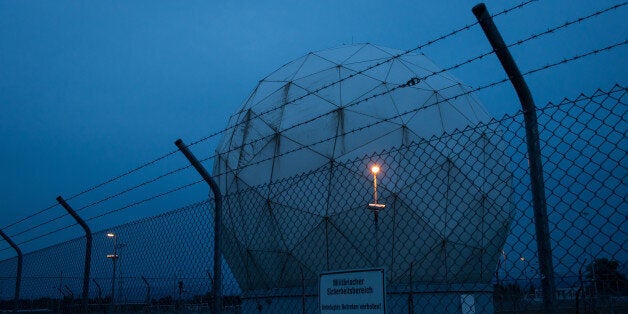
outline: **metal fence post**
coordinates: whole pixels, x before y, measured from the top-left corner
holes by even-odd
[[[214,276],[213,285],[214,305],[213,313],[221,313],[222,307],[222,291],[221,287],[222,283],[221,241],[222,209],[222,195],[217,184],[202,165],[183,142],[180,138],[175,143],[175,144],[210,187],[213,193],[215,206],[214,225]]]
[[[546,313],[556,313],[556,301],[553,263],[547,212],[541,155],[536,108],[531,94],[527,85],[498,30],[486,8],[485,4],[481,3],[473,7],[472,11],[476,17],[510,80],[516,92],[521,103],[525,124],[532,193],[535,225],[537,248],[539,256],[539,264],[542,277],[541,282],[543,290],[544,308]]]
[[[87,312],[88,308],[89,298],[90,270],[91,266],[91,259],[92,237],[91,231],[89,227],[85,222],[71,207],[60,195],[56,199],[61,206],[71,215],[84,230],[86,235],[86,246],[85,259],[83,281],[82,301],[84,310]]]
[[[102,290],[100,284],[94,279],[92,279],[92,280],[96,286],[98,290],[98,303],[99,305],[102,301]]]
[[[146,278],[145,276],[141,276],[141,280],[142,279],[146,286],[146,302],[145,300],[146,306],[150,306],[151,304],[151,288],[150,284]]]
[[[17,253],[17,261],[18,263],[16,273],[16,279],[14,299],[15,304],[14,305],[14,311],[17,311],[19,306],[20,290],[21,281],[22,275],[22,268],[23,258],[22,253],[18,246],[0,229],[0,235]]]

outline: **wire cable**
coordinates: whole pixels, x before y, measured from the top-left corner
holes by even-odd
[[[516,41],[506,46],[509,48],[520,45],[548,34],[553,34],[555,31],[566,28],[571,25],[582,22],[605,13],[620,8],[628,3],[624,2],[593,13],[586,16],[577,18],[541,32]],[[492,50],[474,57],[467,60],[431,73],[420,80],[424,80],[431,77],[451,70],[456,69],[481,59],[495,52]],[[406,87],[409,85],[408,84],[400,84],[386,91],[376,95],[373,95],[355,102],[346,105],[342,108],[349,108],[376,97],[388,94],[400,88]],[[333,112],[328,112],[282,130],[283,132],[308,123],[328,115],[333,114]],[[244,146],[253,144],[258,141],[266,140],[275,135],[271,135],[238,146],[223,153],[228,153],[240,149]],[[235,123],[234,126],[226,128],[213,134],[218,134],[236,126],[240,125],[246,121]],[[495,15],[496,16],[507,13],[508,9]],[[218,156],[214,155],[202,160],[205,161]],[[188,147],[192,146],[200,141],[196,141],[188,145]],[[187,169],[189,165],[178,170]],[[305,95],[312,95],[310,91]],[[449,34],[457,33],[455,30]],[[271,109],[276,110],[278,106]],[[530,2],[528,2],[519,6],[522,6]],[[443,39],[446,35],[440,37]],[[262,113],[257,116],[264,115]],[[149,180],[153,182],[157,180]]]
[[[554,31],[585,20],[620,7],[625,5],[627,3],[622,3],[597,12],[584,17],[579,18],[575,20],[567,22],[559,26],[549,29],[544,32],[527,37],[529,38],[519,40],[507,46],[510,47],[518,45],[546,34],[553,33]],[[190,167],[189,164],[188,166],[177,169],[158,176],[157,177],[139,184],[123,191],[100,200],[80,208],[80,210],[93,206],[114,198],[151,183],[177,172]],[[554,66],[585,57],[589,55],[612,49],[618,46],[623,45],[627,42],[624,41],[604,48],[592,51],[590,53],[579,55],[573,57],[554,64],[550,64],[540,68],[525,73],[526,75],[540,71]],[[428,76],[435,75],[461,66],[482,58],[493,52],[489,52],[475,57],[463,62],[439,71],[434,72]],[[347,106],[347,107],[352,106],[389,93],[399,88],[406,87],[406,84],[402,84],[379,94],[373,95]],[[509,79],[505,79],[467,92],[449,99],[446,99],[442,101],[451,100],[470,93],[502,83]],[[176,150],[167,155],[163,156],[126,173],[117,177],[118,178],[147,166],[177,152]],[[13,236],[20,235],[31,230],[55,221],[67,215],[68,214],[63,215],[25,230]],[[286,152],[280,156],[285,154],[330,140],[331,138],[310,145]],[[317,117],[293,126],[290,129],[310,122],[319,117]],[[44,211],[43,210],[19,221],[13,224],[14,225]],[[215,155],[202,160],[203,162],[215,157]],[[89,189],[74,196],[75,197],[89,191]],[[428,106],[430,107],[439,103],[438,102]],[[361,130],[363,128],[351,131],[354,132]],[[257,164],[267,160],[263,160],[254,164]],[[396,117],[410,113],[407,112]],[[115,178],[108,181],[109,182],[115,180]],[[423,110],[428,107],[422,107]],[[375,124],[377,124],[385,121],[381,121]],[[135,206],[132,203],[130,207]],[[154,199],[155,197],[147,199]],[[104,182],[101,186],[105,184]]]
[[[130,208],[150,201],[159,198],[176,192],[195,185],[205,181],[202,179],[178,187],[147,198],[124,206],[89,218],[84,220],[87,222],[90,221]],[[67,229],[73,226],[78,225],[77,223],[72,223],[67,225],[45,233],[28,239],[20,242],[16,245],[22,245],[50,235]],[[10,248],[2,249],[0,251],[1,252]]]
[[[563,29],[571,25],[582,22],[605,13],[619,8],[627,4],[626,2],[612,6],[588,15],[566,22],[554,27],[519,40],[507,45],[508,48],[520,45],[532,40],[537,39],[545,35],[552,34],[556,31]],[[438,71],[435,71],[419,79],[424,80],[433,76],[464,66],[494,53],[494,49],[469,59],[465,61],[443,69]],[[370,100],[390,93],[401,88],[408,87],[408,84],[398,84],[390,89],[381,93],[372,95],[355,102],[347,104],[343,109],[349,108]],[[276,135],[272,134],[242,144],[224,152],[221,154],[229,153],[241,149],[246,146],[254,144],[261,141],[268,141]],[[334,112],[330,111],[311,118],[286,128],[281,131],[284,132],[314,121],[328,115],[334,114]],[[591,54],[595,54],[605,50],[614,48],[614,46],[604,48],[599,51],[592,51]],[[209,159],[218,157],[218,155],[213,155],[200,161],[204,162]],[[587,56],[586,55],[572,57],[578,59]],[[534,71],[539,71],[546,68],[539,68]],[[551,67],[556,65],[551,65]],[[621,45],[622,43],[617,44]]]
[[[2,230],[4,230],[11,227],[38,215],[51,209],[55,207],[60,204],[53,204],[48,207],[29,215],[17,221],[3,227]]]
[[[418,107],[377,121],[373,123],[333,136],[305,145],[287,151],[249,164],[244,165],[236,169],[232,169],[222,174],[224,175],[240,171],[245,168],[259,164],[303,149],[309,148],[334,139],[338,137],[361,131],[376,125],[393,120],[406,115],[412,114],[417,112],[458,98],[464,96],[510,81],[509,77],[477,87],[451,97],[443,99],[425,106]],[[603,52],[628,44],[628,40],[624,40],[599,49],[595,49],[585,53],[572,56],[553,63],[549,63],[543,66],[522,73],[522,76],[526,76],[583,58]],[[203,162],[216,157],[216,154],[200,161]],[[379,96],[387,93],[385,92],[378,95]]]
[[[627,3],[622,3],[577,19],[569,21],[540,33],[532,35],[524,39],[516,41],[506,46],[511,47],[516,46],[545,35],[553,33],[557,30],[565,28],[570,25],[592,18],[625,5]],[[157,181],[172,174],[179,172],[191,166],[187,165],[156,177],[115,194],[109,196],[80,208],[79,211],[104,202],[122,195],[141,187]],[[377,122],[377,124],[391,120],[424,109],[437,105],[443,102],[455,99],[505,82],[508,78],[492,83],[488,85],[473,89],[452,98],[445,99],[427,106],[416,108],[410,111]],[[619,46],[626,44],[626,40],[601,49],[594,50],[584,54],[571,57],[553,64],[549,64],[523,74],[527,75],[588,56],[612,49]],[[469,59],[465,61],[432,73],[421,79],[423,79],[457,68],[475,61],[493,53],[493,50]],[[378,97],[389,94],[400,88],[408,87],[408,84],[400,84],[381,93],[372,95],[355,102],[348,104],[345,108],[351,107],[361,103],[366,102]],[[22,235],[27,232],[58,220],[68,215],[67,213],[24,230],[12,236]],[[293,125],[283,130],[286,131],[314,121],[333,112],[328,112]],[[267,140],[275,135],[269,135],[233,148],[223,153],[228,153],[263,140]],[[286,154],[334,139],[333,137],[321,141],[291,150],[274,157],[280,157]],[[258,164],[273,159],[269,158],[244,166],[246,167]],[[205,162],[213,158],[217,158],[217,154],[203,159],[200,162]],[[354,132],[361,131],[363,128],[352,131]],[[340,135],[352,133],[351,132]]]
[[[432,104],[413,109],[362,127],[356,128],[338,135],[313,143],[299,147],[254,163],[246,165],[238,169],[232,169],[220,175],[225,175],[232,172],[239,171],[243,168],[249,167],[271,159],[278,157],[328,141],[339,136],[343,136],[363,130],[384,122],[437,105],[443,102],[452,100],[469,94],[475,92],[492,87],[509,81],[511,78],[505,78],[500,80],[485,84],[460,94],[444,99]],[[575,55],[522,73],[522,76],[526,76],[587,57],[611,50],[628,44],[628,40],[624,40],[607,46],[602,48],[595,49],[584,53]],[[85,221],[91,221],[113,213],[121,211],[175,192],[200,183],[204,181],[202,179],[150,197],[134,203],[91,217]],[[71,224],[21,242],[18,245],[24,244],[66,229],[76,224],[75,222]],[[6,250],[11,248],[0,249],[0,252]],[[203,160],[214,158],[210,157]]]
[[[455,29],[444,35],[438,37],[423,44],[421,44],[400,54],[391,57],[386,60],[377,63],[367,68],[352,74],[346,77],[309,92],[299,98],[291,100],[292,103],[297,101],[307,96],[312,95],[327,88],[331,87],[362,73],[405,55],[432,45],[443,40],[456,35],[478,24],[477,22]],[[177,149],[166,154],[156,158],[141,165],[93,186],[73,195],[66,199],[68,201],[93,191],[154,164],[164,159],[177,153]],[[237,124],[218,131],[194,141],[189,144],[188,147],[193,146],[224,133],[248,121],[242,121]],[[494,14],[492,17],[496,17],[524,7],[531,3],[538,1],[536,0],[528,0]],[[59,204],[55,204],[28,216],[6,226],[3,229],[11,227],[49,210]],[[268,111],[258,114],[257,117],[270,113],[278,109],[279,106]]]
[[[422,49],[467,30],[474,26],[479,24],[479,22],[475,22],[456,29],[444,35],[438,37],[423,44],[420,44],[410,49],[396,55],[390,57],[340,79],[322,86],[296,98],[282,104],[282,106],[294,103],[307,97],[339,84],[345,81],[389,62],[416,51]],[[208,139],[221,134],[234,128],[246,123],[251,120],[273,112],[280,109],[282,107],[275,107],[260,113],[248,119],[214,133],[208,136],[192,142],[188,146],[190,147],[195,145]],[[536,0],[529,0],[501,11],[491,16],[494,18],[510,12],[516,9],[522,8],[529,4],[538,1]]]

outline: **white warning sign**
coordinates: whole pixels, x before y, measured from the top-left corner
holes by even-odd
[[[385,288],[384,281],[385,273],[383,268],[365,269],[325,272],[320,274],[319,281],[320,312],[337,314],[346,313],[385,313]]]

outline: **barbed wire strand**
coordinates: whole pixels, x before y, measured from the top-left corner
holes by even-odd
[[[357,132],[375,125],[413,113],[417,111],[426,109],[444,102],[452,100],[508,81],[509,77],[498,81],[472,89],[464,93],[448,98],[442,100],[429,105],[413,109],[398,115],[378,121],[372,124],[352,130],[348,132],[315,142],[283,153],[269,158],[260,160],[254,163],[246,165],[243,168],[249,167],[290,153],[332,140],[337,137],[352,133]],[[600,49],[596,49],[584,54],[576,55],[551,64],[546,65],[524,73],[522,75],[529,75],[555,66],[573,61],[624,45],[628,42],[626,40]],[[26,232],[57,220],[67,215],[65,214],[49,221],[38,225],[12,236],[20,235]],[[145,202],[161,196],[153,197],[146,200],[123,207],[125,209]],[[363,100],[364,101],[387,94],[394,90],[390,90],[370,97]],[[216,157],[215,155],[201,160],[203,162]],[[237,170],[230,170],[221,175],[226,175]],[[510,46],[524,42],[523,40],[510,45]],[[175,170],[175,172],[189,167],[189,166]],[[98,216],[99,217],[107,215],[107,212]],[[121,209],[111,211],[111,213],[121,210]],[[85,207],[95,205],[93,203]],[[176,188],[174,191],[180,190]],[[96,203],[104,201],[102,200]],[[94,217],[89,219],[94,219]]]
[[[540,33],[534,34],[526,38],[507,45],[508,48],[515,46],[521,45],[531,40],[536,39],[545,35],[554,33],[556,31],[567,27],[570,25],[584,21],[625,5],[627,3],[623,3],[594,13],[587,16],[578,18],[564,23]],[[192,166],[189,165],[172,171],[167,172],[156,177],[126,189],[120,192],[91,203],[78,209],[77,212],[117,197],[141,187],[154,182],[188,168]],[[467,60],[431,73],[421,78],[423,80],[431,77],[451,70],[456,69],[481,59],[495,52],[492,50]],[[284,131],[289,130],[331,114],[334,112],[328,112],[282,130]],[[255,140],[241,145],[222,153],[228,153],[237,150],[246,145],[254,144],[255,142],[268,139],[268,137]],[[376,97],[393,92],[395,90],[406,86],[406,84],[400,84],[387,91],[375,96]],[[348,108],[357,105],[366,100],[365,99],[348,104],[342,108]],[[205,161],[216,156],[216,155],[205,159]],[[220,132],[224,132],[225,129]],[[193,146],[191,144],[187,146]]]
[[[306,96],[312,95],[325,89],[336,85],[348,79],[391,61],[400,57],[434,44],[469,29],[479,23],[474,21],[474,23],[463,26],[427,42],[377,63],[362,70],[356,72],[348,76],[314,90],[307,93],[299,98],[295,99],[283,105],[303,99]],[[179,150],[173,150],[168,153],[143,164],[91,187],[71,196],[65,200],[68,201],[93,191],[156,163],[164,159],[177,153]],[[242,124],[246,123],[246,121],[242,121],[237,124],[218,131],[194,141],[187,145],[189,147],[196,145],[226,132]],[[539,0],[528,0],[494,14],[492,17],[497,17],[511,12],[517,9],[520,9]],[[58,204],[48,207],[8,225],[2,228],[3,230],[18,224],[53,208]],[[279,106],[268,111],[260,113],[256,116],[257,117],[267,114],[279,109]],[[250,119],[254,119],[255,117],[250,117]]]
[[[437,105],[445,101],[453,100],[460,97],[506,82],[509,78],[504,79],[478,88],[468,90],[467,92],[431,104],[427,106],[419,107],[398,115],[376,122],[376,124],[401,117],[402,116]],[[605,51],[610,50],[619,46],[626,44],[626,40],[603,48],[594,50],[584,54],[574,56],[555,63],[549,64],[522,74],[524,76],[562,64]],[[358,101],[345,106],[342,108],[348,108],[356,105],[390,93],[400,88],[407,87],[406,84],[399,84],[399,85],[380,93],[369,96]],[[458,64],[439,71],[434,72],[426,77],[426,78],[442,72],[450,70],[483,58],[495,51],[490,51]],[[261,141],[266,141],[273,138],[276,134],[272,134],[240,145],[219,154],[226,154],[241,149],[246,146],[254,144]],[[539,34],[547,34],[551,33],[557,29],[564,28],[564,24],[557,27],[515,42],[506,46],[512,47],[539,37]],[[335,113],[332,111],[313,117],[309,119],[293,125],[282,130],[282,132],[310,123],[320,118]],[[201,160],[203,162],[218,157],[218,153]],[[316,145],[334,139],[333,137],[311,144]],[[262,160],[255,163],[255,164],[263,162],[268,160]]]
[[[202,179],[178,187],[167,191],[133,203],[124,206],[89,218],[84,220],[86,222],[91,221],[95,219],[101,218],[107,215],[142,204],[150,201],[176,192],[195,185],[205,181]],[[19,242],[17,245],[22,245],[50,235],[67,229],[73,226],[77,225],[77,223],[71,223],[71,224],[64,226],[38,236]],[[0,252],[6,250],[11,248],[7,248],[0,250]]]
[[[359,75],[406,55],[429,46],[467,30],[474,26],[479,24],[479,22],[473,22],[475,23],[465,25],[437,38],[430,40],[423,44],[420,44],[410,49],[398,54],[392,56],[349,75],[345,77],[322,86],[314,90],[308,92],[296,98],[282,104],[282,107],[296,102],[309,96],[339,84],[357,75]],[[208,136],[192,142],[188,146],[190,147],[214,137],[232,129],[246,123],[251,120],[273,112],[280,109],[281,107],[275,107],[251,117],[236,124],[214,133]],[[501,11],[491,16],[494,18],[510,12],[516,9],[522,8],[529,4],[538,1],[536,0],[529,0]],[[242,112],[240,110],[236,115]]]
[[[446,102],[492,87],[510,81],[509,77],[474,88],[457,95],[437,101],[428,105],[409,110],[405,112],[386,118],[377,121],[367,125],[333,136],[305,145],[287,151],[240,167],[237,169],[232,169],[220,175],[224,175],[239,171],[244,168],[256,165],[300,150],[312,147],[325,142],[330,141],[338,137],[361,131],[376,125],[396,119],[403,116],[415,113],[418,111],[427,109],[440,104]],[[553,63],[549,63],[543,66],[522,73],[522,77],[545,70],[580,59],[603,52],[628,44],[628,40],[624,40],[610,45],[603,48],[595,49],[585,53],[572,56]],[[218,156],[214,155],[200,160],[200,162],[205,162]],[[378,95],[379,96],[387,93],[385,92]]]
[[[485,84],[457,95],[443,99],[435,103],[410,110],[400,114],[383,119],[362,127],[356,128],[346,132],[315,142],[285,152],[244,166],[238,169],[232,169],[220,175],[226,175],[254,165],[304,149],[332,140],[335,138],[360,131],[396,118],[429,108],[444,102],[450,101],[463,96],[501,84],[509,81],[511,78],[505,78],[500,80]],[[574,61],[603,52],[609,51],[615,48],[628,44],[628,40],[624,40],[607,46],[602,48],[596,49],[551,63],[522,73],[522,77],[532,74]],[[91,221],[122,210],[130,208],[149,201],[176,192],[204,181],[201,179],[168,191],[122,207],[89,218],[85,221]],[[42,237],[64,230],[76,224],[75,222],[69,225],[19,243],[20,245],[26,243],[31,242]],[[201,160],[201,162],[214,158],[213,156]],[[11,248],[0,249],[0,252],[6,250]]]
[[[489,84],[443,100],[434,103],[427,106],[420,107],[398,115],[376,122],[373,125],[388,121],[405,115],[437,105],[445,101],[452,100],[465,95],[503,83],[509,80],[507,77],[506,79]],[[620,46],[626,44],[626,40],[601,49],[597,49],[581,55],[577,55],[567,59],[532,70],[522,75],[527,75],[575,60]],[[82,209],[98,204],[128,192],[141,186],[154,182],[163,177],[190,167],[189,165],[170,172],[126,190],[81,208]],[[359,103],[368,101],[374,98],[388,94],[397,89],[405,86],[402,84],[391,89],[375,95],[370,96],[355,103],[347,106],[347,107],[355,105]],[[13,236],[21,235],[26,232],[58,220],[67,215],[67,213],[27,229]],[[324,139],[318,142],[286,152],[274,157],[280,157],[286,154],[334,139],[333,138]],[[507,46],[511,47],[520,44],[540,36],[534,35],[522,40],[516,42]],[[320,117],[314,117],[314,118],[292,126],[287,129],[295,128],[311,122]],[[553,29],[549,29],[541,34],[547,34],[551,33],[556,29],[563,28],[566,26],[562,25]],[[462,63],[468,63],[474,60],[480,59],[487,54],[483,54],[479,56],[468,60]],[[343,136],[350,133],[359,131],[370,126],[366,126],[337,136]],[[201,162],[205,162],[216,157],[215,155],[202,159]],[[246,167],[258,164],[267,160],[261,160],[252,164],[246,165]],[[257,141],[269,138],[265,137],[243,145],[249,145]],[[587,17],[596,16],[600,14],[592,14]],[[229,151],[237,150],[237,147]],[[436,72],[442,72],[443,70]]]
[[[16,225],[31,218],[36,216],[53,208],[59,205],[60,204],[53,204],[48,207],[29,215],[17,221],[3,227],[2,230],[4,230],[11,227]]]

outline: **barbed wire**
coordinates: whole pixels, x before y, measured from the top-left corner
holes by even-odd
[[[444,35],[442,35],[432,40],[384,60],[336,81],[323,86],[307,93],[299,98],[292,100],[286,104],[292,103],[328,88],[339,84],[344,81],[395,59],[434,44],[469,29],[479,23],[475,22],[456,29]],[[177,153],[179,150],[173,150],[166,154],[156,158],[141,165],[109,179],[93,186],[73,195],[66,199],[68,201],[93,191],[147,167]],[[243,121],[237,124],[218,131],[194,141],[189,144],[188,147],[196,145],[226,132],[242,124],[247,122]],[[496,17],[524,7],[538,0],[528,0],[494,14],[492,17]],[[4,229],[11,227],[49,210],[59,204],[55,204],[47,208],[41,210],[6,226],[2,228]],[[279,109],[279,106],[265,112],[260,113],[255,117],[250,117],[249,120],[272,112]]]
[[[12,235],[12,237],[16,237],[33,230],[38,228],[49,224],[59,220],[69,215],[70,214],[65,213],[61,215],[43,222],[23,230]]]
[[[448,101],[503,83],[508,82],[509,78],[504,79],[483,85],[451,97],[443,99],[435,103],[425,106],[406,111],[406,112],[392,116],[362,127],[356,128],[338,135],[334,136],[290,150],[280,154],[249,164],[243,166],[238,169],[229,170],[219,175],[222,176],[238,171],[244,168],[256,165],[269,160],[320,144],[338,137],[357,132],[402,116],[406,115],[435,106],[441,103]],[[532,74],[560,65],[575,61],[585,57],[609,50],[628,44],[628,40],[625,40],[602,48],[596,49],[551,63],[545,65],[522,73],[522,77]],[[127,209],[132,207],[155,199],[175,192],[199,183],[204,181],[202,179],[188,184],[183,185],[163,193],[158,194],[134,203],[86,219],[86,221],[94,220],[119,211]],[[22,244],[30,242],[40,238],[66,229],[76,224],[76,222],[69,225],[19,243]],[[202,162],[215,157],[211,156],[200,161]],[[5,248],[0,251],[8,250],[10,248]],[[504,116],[509,119],[513,117],[510,116]],[[465,130],[459,130],[456,132],[461,132]]]
[[[524,73],[523,75],[526,75],[538,72],[553,67],[573,61],[602,52],[608,51],[613,49],[627,44],[628,40],[623,40],[623,41],[612,44],[603,48],[593,50],[589,52],[567,58],[555,63],[547,64],[544,66]]]
[[[622,3],[573,20],[569,21],[547,30],[527,37],[507,45],[508,48],[520,45],[534,39],[553,33],[557,30],[563,29],[569,26],[600,15],[626,5],[626,3]],[[553,64],[550,64],[522,74],[527,75],[588,56],[593,54],[612,49],[625,43],[625,41],[580,55],[576,55],[572,57]],[[495,52],[492,50],[457,64],[432,73],[419,79],[423,80],[433,76],[450,70],[455,69],[481,59]],[[380,93],[372,95],[355,102],[346,105],[342,108],[349,108],[362,103],[390,93],[401,88],[408,87],[407,83],[403,84],[399,84],[392,88]],[[241,149],[246,146],[262,141],[269,140],[276,135],[272,134],[237,146],[222,153],[229,153]],[[470,90],[464,93],[445,100],[444,101],[452,100],[465,95],[503,83],[509,80],[509,77],[504,79],[482,87]],[[332,110],[286,128],[281,131],[284,132],[311,122],[334,113]],[[443,101],[432,104],[427,107],[423,107],[417,108],[405,113],[396,115],[392,119],[442,103]],[[202,163],[219,155],[213,155],[201,160]],[[334,139],[332,138],[322,140],[323,142]],[[320,144],[319,141],[313,145]]]
[[[338,137],[343,136],[364,130],[376,125],[396,119],[400,117],[433,107],[442,103],[457,99],[457,98],[510,81],[509,77],[474,88],[457,95],[437,101],[428,105],[409,110],[377,121],[367,125],[333,136],[305,145],[287,151],[249,164],[244,165],[236,169],[229,170],[220,175],[229,174],[251,166],[257,165],[264,162],[304,149],[312,147],[325,142],[330,141]],[[575,55],[553,63],[549,63],[541,67],[522,73],[523,77],[544,70],[602,52],[611,50],[618,47],[628,44],[628,40],[623,41],[601,48],[597,49],[581,54]],[[213,155],[201,160],[201,163],[218,156]]]
[[[192,182],[167,191],[150,197],[134,203],[103,213],[89,218],[85,220],[86,222],[94,220],[125,209],[139,205],[158,198],[165,196],[184,189],[193,186],[202,182],[204,182],[204,178],[193,182]]]
[[[475,23],[465,25],[437,38],[430,40],[423,44],[418,45],[412,48],[373,64],[365,68],[340,79],[324,85],[318,88],[308,92],[294,99],[292,99],[282,104],[282,106],[275,107],[257,114],[256,115],[210,135],[190,143],[188,146],[192,146],[228,131],[249,121],[280,109],[283,106],[291,104],[331,87],[339,84],[347,80],[371,70],[396,59],[432,45],[436,43],[470,29],[472,27],[479,24],[479,22],[473,22]],[[501,11],[491,16],[496,17],[524,7],[529,4],[538,1],[536,0],[529,0]],[[238,111],[235,115],[243,111]]]
[[[205,181],[201,179],[175,188],[144,199],[140,201],[135,202],[101,214],[85,219],[85,222],[91,221],[120,211],[126,209],[142,204],[161,197],[168,195],[200,183]],[[17,243],[17,245],[22,245],[50,235],[67,229],[73,226],[77,225],[77,223],[71,223],[71,224],[64,226],[38,236]],[[0,250],[0,252],[7,250],[12,248],[6,248]]]
[[[247,165],[245,167],[255,165],[273,158],[279,157],[303,149],[331,140],[336,137],[356,132],[380,123],[405,115],[434,106],[440,103],[458,98],[465,95],[503,83],[510,79],[506,78],[505,79],[481,86],[463,93],[440,101],[430,105],[414,109],[409,111],[357,129],[301,147],[282,153],[282,154]],[[558,65],[563,64],[618,47],[626,44],[628,41],[623,41],[600,49],[596,49],[586,53],[570,57],[562,60],[524,73],[523,75],[527,75],[541,71]],[[116,197],[145,185],[156,181],[170,174],[180,171],[189,167],[188,166],[174,170],[126,190],[85,206],[80,209],[81,210],[86,208]],[[185,185],[168,192],[160,194],[100,215],[90,218],[92,220],[121,210],[126,209],[162,196],[180,190],[190,185]],[[539,34],[546,34],[551,33],[556,30],[586,19],[625,5],[625,3],[613,7],[567,23]],[[359,102],[363,102],[382,95],[387,94],[399,88],[404,87],[403,84],[378,95],[374,95]],[[539,37],[538,33],[527,38],[508,45],[510,47]],[[27,230],[28,231],[59,219],[68,214],[54,218],[46,223],[39,224]],[[483,54],[479,56],[468,60],[461,64],[465,64],[483,57],[487,54]],[[204,162],[215,157],[215,155],[201,160]],[[448,68],[449,69],[459,67],[459,64]],[[15,235],[25,234],[26,230]],[[202,181],[202,180],[193,183],[192,185],[196,184]],[[66,227],[57,230],[67,229]],[[445,69],[438,72],[447,71]]]
[[[545,35],[554,33],[556,31],[567,27],[574,24],[579,23],[602,14],[616,9],[627,4],[625,2],[596,12],[583,17],[578,18],[574,20],[565,22],[555,27],[550,28],[543,32],[537,33],[507,45],[508,48],[522,44]],[[458,68],[476,61],[494,53],[494,49],[467,60],[431,73],[419,79],[423,80],[439,74]],[[407,83],[400,84],[388,90],[346,105],[342,108],[348,108],[370,100],[390,93],[400,88],[408,87]],[[308,123],[334,113],[332,112],[327,112],[299,123],[282,130],[283,132]],[[275,135],[270,135],[243,144],[232,149],[226,151],[226,153],[240,149],[245,146],[253,144],[259,141],[268,140]],[[247,121],[253,119],[251,118],[220,131],[220,132],[224,132]],[[269,110],[256,115],[258,117],[269,112]],[[202,160],[203,161],[217,157],[214,155]],[[276,107],[270,110],[277,110],[278,107]],[[503,14],[503,12],[495,15]]]
[[[589,19],[617,9],[626,5],[628,2],[623,2],[623,3],[610,6],[610,7],[600,10],[586,16],[580,17],[571,21],[567,21],[560,25],[553,28],[550,28],[545,31],[528,37],[528,38],[520,40],[508,46],[509,47],[513,45],[517,45],[530,40],[535,39],[546,34],[552,33],[557,30],[559,30],[584,21]]]
[[[507,78],[483,85],[454,96],[447,98],[441,100],[426,106],[419,107],[394,116],[380,120],[368,125],[358,128],[312,143],[305,145],[265,159],[259,160],[257,162],[245,165],[238,169],[229,170],[220,175],[226,175],[238,171],[244,168],[252,166],[304,149],[332,140],[337,137],[361,131],[376,125],[422,110],[432,107],[444,102],[450,101],[463,96],[504,83],[510,80],[508,77]],[[628,44],[628,39],[599,49],[595,49],[585,53],[572,56],[553,63],[550,63],[538,68],[522,73],[522,77],[544,70],[602,52],[610,50]],[[143,200],[90,218],[85,221],[90,221],[103,216],[129,208],[165,195],[170,194],[189,186],[202,182],[202,179],[191,184],[187,184],[174,189]],[[64,230],[75,224],[76,223],[57,229],[57,232]],[[215,155],[201,160],[202,163],[215,157]],[[20,244],[34,241],[30,239],[25,242],[21,242]],[[53,220],[61,219],[59,216]],[[43,236],[51,234],[47,233]]]
[[[160,175],[150,180],[145,181],[122,191],[86,205],[75,210],[77,212],[81,211],[85,209],[102,203],[115,198],[159,180],[178,172],[191,167],[191,165],[188,165]],[[70,215],[67,212],[61,215],[49,220],[28,228],[17,233],[11,236],[18,236],[27,232],[46,225],[65,217]]]
[[[173,155],[179,151],[174,149],[173,151],[154,159],[139,166],[123,173],[108,180],[93,186],[74,195],[66,199],[68,201],[85,194],[104,186],[108,184],[116,181],[122,178],[156,163],[168,157]],[[45,212],[59,205],[60,204],[54,204],[50,206],[27,216],[2,228],[3,230],[9,228],[27,220]]]
[[[16,225],[31,218],[36,216],[53,208],[59,205],[60,204],[53,204],[48,207],[29,215],[17,221],[3,227],[2,230],[6,230],[6,229]]]
[[[187,165],[165,173],[157,176],[149,180],[136,185],[124,190],[120,192],[106,197],[97,201],[91,203],[80,208],[76,210],[78,212],[88,208],[102,203],[130,192],[139,188],[160,180],[176,173],[182,171],[191,167],[191,165]]]
[[[576,19],[564,23],[552,28],[549,28],[544,32],[534,34],[524,39],[519,40],[506,46],[508,47],[517,46],[534,39],[538,38],[577,23],[580,23],[591,18],[596,17],[610,11],[615,10],[628,4],[624,2]],[[143,186],[159,180],[160,179],[190,167],[190,165],[178,169],[164,174],[135,186],[116,194],[112,195],[83,207],[80,210],[87,208],[119,196]],[[434,72],[422,78],[425,79],[451,70],[456,69],[481,59],[486,56],[491,54],[495,51],[490,51],[469,59],[465,61]],[[405,84],[401,84],[379,95],[373,95],[372,98],[393,92],[394,90],[408,86]],[[445,38],[471,26],[469,25],[442,36],[434,42]],[[211,137],[223,133],[227,130],[246,122],[244,121],[215,133]],[[332,113],[329,112],[313,118],[309,121],[302,122],[307,123]],[[363,101],[359,101],[347,105],[345,108],[355,106]],[[518,8],[534,1],[528,1],[513,8]],[[496,16],[509,12],[509,8],[495,15]],[[193,142],[187,146],[192,146],[202,141],[202,139]],[[405,52],[405,54],[412,52],[412,49]],[[303,97],[313,92],[307,92],[309,93],[300,97]],[[260,116],[267,112],[257,114]],[[361,72],[367,72],[368,68]],[[204,159],[204,161],[212,158],[212,157]],[[243,145],[253,144],[251,142]],[[368,100],[367,97],[364,101]],[[279,107],[275,107],[274,110]],[[294,126],[287,129],[295,127]]]
[[[141,165],[126,172],[94,186],[76,194],[69,197],[67,200],[71,200],[77,197],[92,191],[101,187],[117,180],[130,174],[140,170],[177,153],[179,150],[174,150],[162,156],[161,156]]]
[[[194,185],[199,183],[204,180],[199,180],[173,189],[150,197],[142,200],[104,213],[96,216],[85,219],[86,222],[105,216],[109,214],[133,207],[157,198],[167,195]],[[70,215],[66,213],[52,219],[29,228],[12,235],[12,237],[16,237],[30,231],[43,226],[51,223],[65,217]],[[77,224],[73,221],[71,224],[61,228],[60,228],[55,231],[61,231],[66,229]],[[97,203],[92,203],[76,211],[78,211],[87,207],[95,205]],[[21,244],[29,242],[38,238],[37,236],[36,238],[30,239],[25,242],[22,242],[18,244]],[[128,190],[123,192],[125,193],[129,191]],[[0,252],[5,250],[3,248]]]

